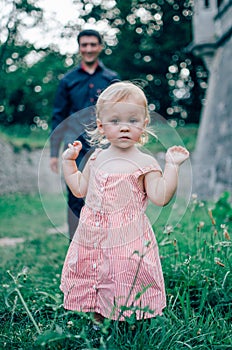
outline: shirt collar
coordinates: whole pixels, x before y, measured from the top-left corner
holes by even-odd
[[[104,68],[104,64],[99,60],[98,59],[98,64],[96,68],[95,72],[100,69],[101,70],[105,69]],[[77,70],[81,71],[81,70],[85,72],[87,71],[83,68],[82,62],[77,66]]]

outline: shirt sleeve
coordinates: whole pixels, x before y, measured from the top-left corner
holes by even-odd
[[[50,141],[50,149],[51,157],[58,157],[60,146],[64,138],[65,129],[66,129],[65,121],[68,116],[69,112],[69,101],[67,92],[67,88],[64,80],[61,80],[60,84],[59,84],[55,98],[53,111],[51,128]]]

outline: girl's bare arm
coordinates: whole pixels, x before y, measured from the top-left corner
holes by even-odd
[[[169,148],[166,154],[166,162],[163,174],[162,176],[159,172],[152,172],[148,173],[145,177],[145,186],[146,192],[150,200],[154,203],[159,206],[163,206],[167,204],[172,198],[176,190],[178,182],[178,175],[179,167],[189,156],[189,152],[184,148],[180,146],[174,146]]]
[[[75,161],[78,156],[80,151],[82,147],[82,144],[78,141],[74,141],[74,143],[68,145],[68,149],[64,151],[63,155],[62,156],[62,164],[64,176],[65,180],[67,184],[74,196],[81,198],[86,196],[88,186],[89,170],[89,163],[87,163],[82,173],[78,169]]]

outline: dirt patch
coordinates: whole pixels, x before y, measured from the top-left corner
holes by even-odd
[[[47,233],[52,235],[53,234],[58,234],[62,233],[63,234],[67,234],[68,232],[68,226],[66,222],[63,226],[49,228],[47,231]]]
[[[17,238],[3,237],[5,238],[1,238],[0,241],[0,246],[14,246],[20,243],[22,243],[26,240],[23,238]]]

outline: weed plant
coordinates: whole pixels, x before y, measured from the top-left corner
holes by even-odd
[[[167,306],[162,315],[148,320],[136,321],[133,314],[123,322],[105,320],[99,330],[93,330],[94,321],[92,317],[83,313],[64,310],[62,304],[62,294],[59,290],[60,277],[62,266],[69,243],[67,238],[61,234],[52,235],[46,234],[51,225],[37,195],[13,195],[3,197],[0,206],[0,216],[3,231],[2,235],[18,237],[23,235],[25,242],[14,247],[1,247],[1,292],[0,315],[1,328],[0,349],[63,349],[105,349],[109,350],[128,349],[134,350],[153,349],[162,350],[203,349],[228,350],[232,348],[232,337],[231,314],[232,302],[231,245],[232,211],[229,194],[225,192],[216,203],[209,203],[198,200],[194,195],[185,215],[176,227],[167,226],[164,212],[154,227],[157,236],[166,286],[167,298]],[[61,224],[64,219],[63,210],[59,196],[49,196],[47,205],[61,218]]]

